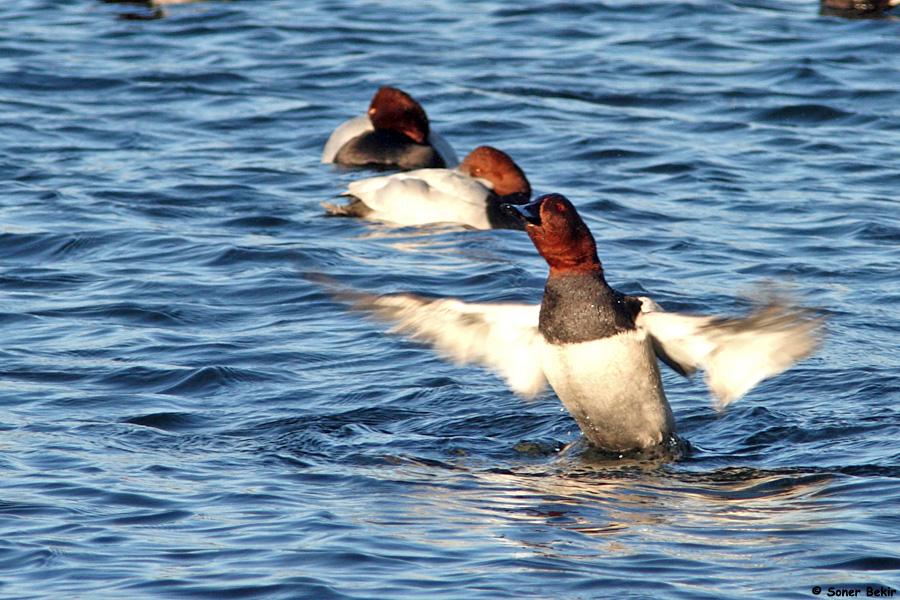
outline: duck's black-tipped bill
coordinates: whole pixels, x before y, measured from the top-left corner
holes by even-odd
[[[502,204],[500,209],[510,216],[511,220],[518,225],[517,229],[525,230],[528,224],[540,226],[541,222],[540,215],[540,211],[541,201],[536,201],[525,205],[509,204]]]

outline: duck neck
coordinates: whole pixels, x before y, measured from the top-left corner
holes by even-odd
[[[622,332],[635,329],[634,319],[639,312],[641,303],[638,299],[623,294],[611,288],[607,283],[599,266],[595,272],[552,272],[546,284],[539,317],[539,329],[546,340],[553,344],[565,344],[586,342],[610,337]]]

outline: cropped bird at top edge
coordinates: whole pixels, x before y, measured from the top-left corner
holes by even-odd
[[[677,443],[675,419],[662,387],[658,359],[686,377],[701,368],[720,408],[742,396],[759,382],[775,376],[813,354],[821,342],[823,317],[815,317],[814,311],[773,301],[747,317],[735,318],[667,313],[650,298],[629,296],[612,289],[606,282],[593,237],[573,205],[562,195],[550,193],[525,206],[505,205],[504,209],[515,215],[550,268],[541,305],[468,303],[453,298],[431,299],[409,294],[375,295],[356,291],[336,290],[337,298],[394,325],[393,330],[436,348],[442,355],[458,363],[476,363],[496,371],[518,395],[534,396],[549,383],[591,444],[603,450],[621,453]]]
[[[342,124],[331,134],[323,150],[321,163],[333,163],[345,166],[408,170],[422,168],[455,167],[459,160],[449,143],[437,133],[431,130],[429,120],[422,106],[406,92],[392,87],[382,87],[375,94],[366,113]]]
[[[852,19],[875,19],[889,17],[885,14],[900,4],[900,0],[820,0],[820,14],[824,16],[837,16]]]
[[[517,229],[521,227],[516,216],[500,208],[504,204],[526,204],[531,198],[531,187],[525,174],[507,154],[491,146],[480,146],[468,154],[456,169],[422,169],[363,179],[351,183],[342,195],[352,199],[347,205],[321,204],[329,215],[357,217],[405,226],[435,223],[458,223],[477,229]]]

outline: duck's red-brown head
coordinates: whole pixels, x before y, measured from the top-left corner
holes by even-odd
[[[480,146],[468,154],[459,165],[459,171],[472,177],[485,179],[493,183],[493,192],[501,197],[515,195],[521,196],[516,199],[523,203],[531,197],[531,187],[524,173],[508,155],[498,149],[488,146]]]
[[[548,194],[538,198],[532,203],[522,206],[505,204],[503,209],[518,213],[526,231],[541,255],[549,263],[551,276],[564,274],[585,273],[602,273],[602,267],[596,251],[596,246],[593,236],[573,205],[568,199],[559,194]]]
[[[429,123],[426,113],[420,104],[408,94],[396,88],[390,87],[383,87],[377,91],[370,104],[368,115],[374,129],[395,131],[408,137],[419,144],[427,144],[429,132]]]

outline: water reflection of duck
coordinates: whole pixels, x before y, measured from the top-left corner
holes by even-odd
[[[860,19],[869,18],[881,18],[886,16],[885,13],[900,4],[900,0],[821,0],[820,9],[820,14],[828,16],[838,16],[846,18],[856,18]]]

